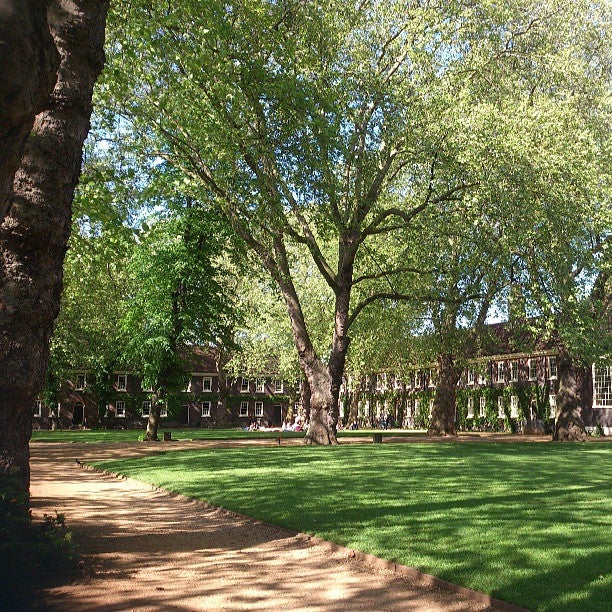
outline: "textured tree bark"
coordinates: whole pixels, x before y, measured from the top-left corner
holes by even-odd
[[[457,367],[451,354],[443,354],[438,357],[439,380],[437,382],[431,419],[428,431],[428,435],[435,436],[453,436],[457,434],[455,421],[456,401],[456,387],[461,374],[461,369]]]
[[[0,64],[2,71],[0,82],[0,224],[7,213],[12,192],[14,176],[19,166],[25,141],[32,127],[36,115],[46,108],[56,80],[59,56],[48,27],[46,16],[49,0],[0,0]]]
[[[15,177],[9,212],[0,227],[0,473],[16,472],[25,490],[29,489],[29,439],[31,432],[33,403],[43,384],[49,356],[49,340],[58,311],[62,286],[62,268],[71,222],[71,206],[81,167],[82,147],[90,126],[92,89],[104,63],[104,28],[109,1],[105,0],[53,0],[48,13],[49,28],[61,57],[58,79],[46,110],[37,116]]]
[[[555,426],[553,437],[553,441],[585,441],[587,436],[584,424],[581,417],[580,394],[576,379],[576,375],[571,357],[563,350],[558,358],[559,390],[557,394],[557,404]]]
[[[159,441],[158,433],[161,414],[160,394],[156,391],[151,398],[151,407],[148,418],[145,437],[145,441]]]

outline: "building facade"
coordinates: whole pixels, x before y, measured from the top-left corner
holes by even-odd
[[[161,416],[162,427],[248,427],[254,423],[261,427],[280,427],[292,413],[295,400],[295,388],[279,377],[267,373],[258,377],[230,376],[218,370],[214,354],[196,350],[189,360],[189,372],[182,392],[169,397],[162,405]],[[126,370],[115,370],[102,377],[86,370],[73,370],[62,383],[57,400],[48,406],[41,398],[35,402],[33,425],[37,429],[102,427],[111,428],[144,428],[151,409],[152,389],[146,388],[137,372]]]
[[[456,423],[462,430],[553,431],[558,388],[557,351],[552,348],[526,353],[503,353],[472,360],[465,369],[457,387]],[[396,427],[420,429],[428,427],[433,407],[437,372],[434,364],[424,368],[410,368],[401,373],[379,372],[356,379],[347,377],[342,389],[340,412],[343,423],[347,426]],[[589,368],[577,370],[577,382],[581,391],[582,415],[587,431],[612,435],[612,366],[594,364]]]

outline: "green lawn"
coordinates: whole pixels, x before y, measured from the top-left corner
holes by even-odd
[[[144,430],[112,430],[96,429],[94,430],[34,430],[32,434],[32,441],[39,442],[83,442],[87,443],[126,442],[135,442],[143,438]],[[210,429],[193,428],[189,429],[172,429],[172,440],[209,440],[274,439],[280,435],[284,438],[299,438],[304,436],[304,432],[283,432],[265,431],[245,431],[237,428],[229,429]],[[381,431],[375,430],[385,437],[396,436],[424,436],[425,432],[394,430]],[[349,437],[372,436],[374,430],[364,430],[348,431],[339,432],[339,437]],[[159,436],[168,429],[161,427],[159,431]]]
[[[133,477],[279,525],[306,532],[419,569],[525,607],[542,610],[610,610],[612,599],[612,445],[605,443],[572,444],[532,443],[498,444],[489,443],[428,444],[347,445],[336,447],[258,447],[189,451],[171,451],[141,459],[105,462],[103,468]]]

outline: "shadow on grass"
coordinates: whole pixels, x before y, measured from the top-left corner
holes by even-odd
[[[341,544],[393,560],[532,609],[566,609],[585,604],[591,609],[603,609],[612,598],[610,547],[610,504],[611,500],[610,445],[490,444],[419,444],[383,446],[348,446],[333,448],[240,448],[165,453],[147,458],[112,462],[105,467],[290,529],[309,532]]]

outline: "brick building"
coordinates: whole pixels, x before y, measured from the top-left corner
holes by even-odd
[[[255,422],[264,427],[281,426],[295,404],[295,387],[269,372],[257,377],[230,376],[218,368],[215,352],[195,349],[186,364],[188,371],[183,392],[168,398],[161,411],[162,425],[168,427],[246,427]],[[107,374],[103,379],[90,371],[74,369],[62,383],[55,406],[46,406],[43,400],[37,400],[34,410],[34,428],[47,429],[54,425],[62,428],[81,427],[144,428],[150,411],[152,390],[145,388],[138,373],[130,370],[116,370]]]

